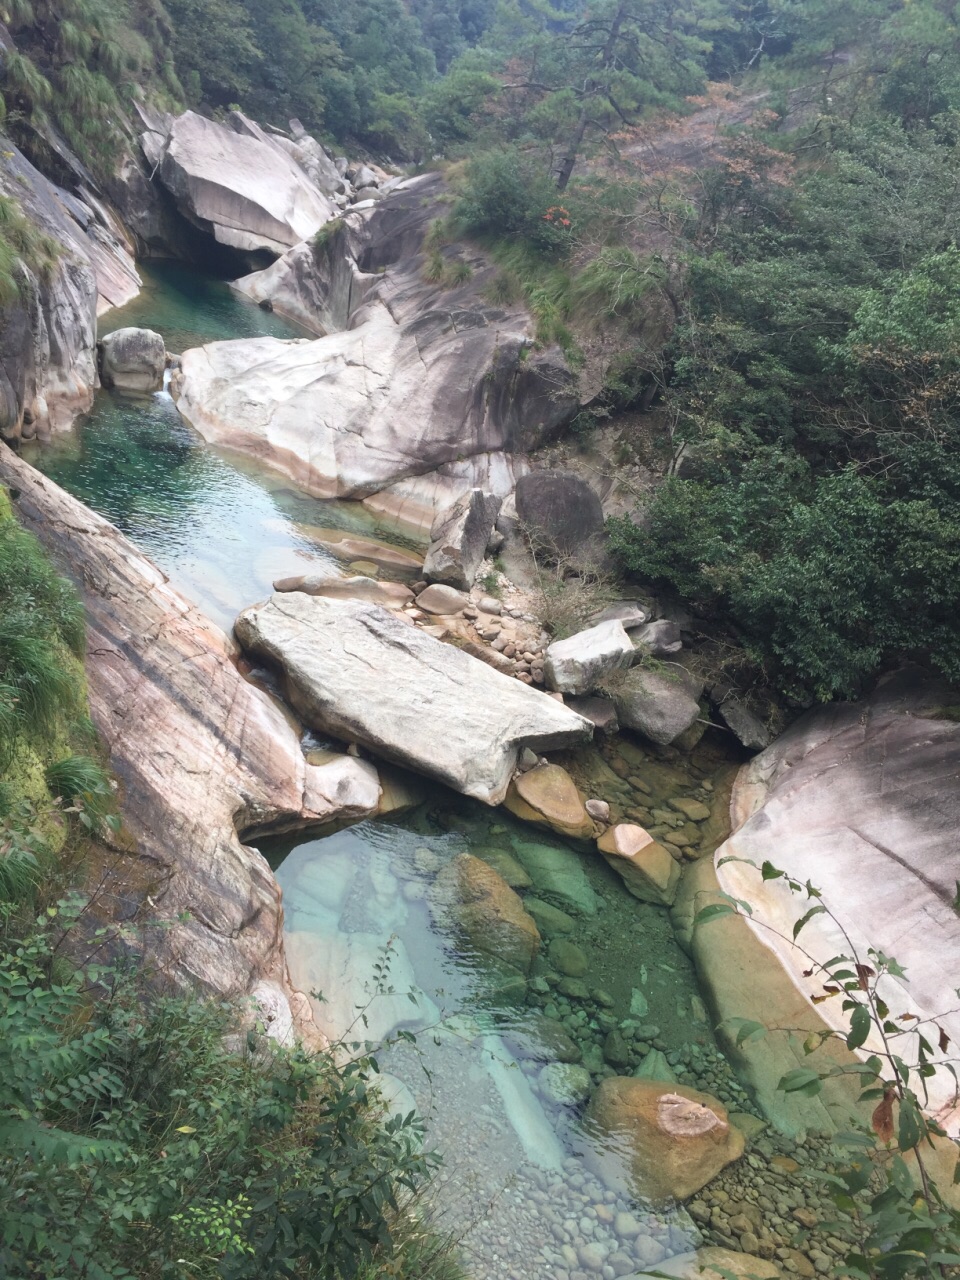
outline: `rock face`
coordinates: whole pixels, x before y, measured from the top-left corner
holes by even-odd
[[[315,254],[296,249],[298,306],[313,312],[312,327],[328,335],[315,341],[283,342],[268,338],[216,343],[184,353],[178,407],[204,438],[262,457],[316,496],[366,497],[388,491],[382,509],[399,514],[405,503],[423,508],[423,485],[407,490],[393,487],[428,475],[427,491],[435,502],[429,519],[473,486],[502,496],[511,489],[517,471],[509,460],[555,435],[577,406],[573,377],[558,349],[533,351],[534,326],[526,311],[491,307],[482,290],[493,269],[485,267],[462,285],[446,288],[424,281],[422,242],[431,221],[446,212],[442,182],[435,175],[406,180],[367,213],[347,213]],[[274,287],[247,278],[237,286],[274,306]]]
[[[424,576],[430,581],[468,590],[472,587],[481,563],[501,505],[501,498],[478,489],[472,489],[463,495],[451,506],[438,515],[431,529],[431,542],[424,564]]]
[[[104,387],[141,392],[152,392],[161,389],[166,365],[166,353],[163,337],[150,329],[122,328],[107,335],[98,342],[100,376]]]
[[[243,612],[236,623],[236,635],[247,650],[278,665],[283,672],[289,697],[309,725],[346,740],[362,743],[387,759],[439,779],[456,790],[493,804],[503,799],[520,750],[527,744],[538,750],[556,749],[590,739],[592,726],[556,702],[405,623],[385,609],[361,602],[293,594],[276,596]]]
[[[544,673],[549,688],[571,695],[586,695],[607,675],[616,670],[630,668],[636,655],[630,637],[619,620],[608,620],[550,645],[547,651]]]
[[[766,858],[804,883],[809,877],[862,956],[870,946],[896,958],[908,979],[885,978],[882,993],[895,1021],[905,1010],[937,1021],[955,1043],[960,1039],[960,1015],[937,1016],[956,1007],[954,974],[960,961],[960,930],[954,905],[957,879],[956,834],[960,821],[960,724],[934,717],[942,707],[956,704],[956,695],[913,669],[887,679],[863,703],[830,705],[807,714],[740,772],[734,795],[735,832],[716,855],[750,858],[759,867]],[[750,867],[731,862],[718,868],[720,888],[751,903],[755,917],[790,937],[792,925],[807,908],[776,881],[765,881]],[[818,915],[805,927],[801,940],[806,950],[821,961],[850,950],[829,915]],[[802,976],[810,961],[766,929],[752,926],[808,997],[819,992],[815,981]],[[951,1106],[954,1085],[947,1072],[929,1081],[932,1111]],[[731,972],[727,981],[739,989],[744,1003],[749,1003],[749,975]],[[831,1020],[841,1016],[829,1000],[817,1007],[820,1017]],[[956,1130],[960,1117],[951,1107],[942,1117],[949,1129]],[[703,946],[709,945],[708,926],[703,927]]]
[[[588,838],[593,833],[593,823],[570,775],[559,765],[546,764],[538,766],[516,776],[510,785],[505,802],[508,809],[522,819],[547,827],[572,838]]]
[[[2,139],[4,162],[0,182],[0,193],[12,198],[36,229],[61,246],[47,274],[24,267],[24,288],[21,299],[5,308],[0,325],[0,438],[12,443],[69,426],[76,415],[90,407],[96,383],[96,315],[110,307],[121,305],[136,296],[141,285],[126,237],[110,209],[89,187],[81,183],[79,197],[71,194],[44,178],[6,138]]]
[[[571,472],[550,470],[532,472],[518,480],[516,491],[516,508],[518,518],[535,542],[540,544],[547,552],[587,561],[604,530],[604,518],[600,499],[587,483]]]
[[[632,638],[636,647],[656,657],[669,656],[682,650],[681,630],[677,624],[666,619],[661,619],[644,626],[635,632]]]
[[[465,852],[447,863],[438,874],[432,890],[432,906],[440,919],[455,927],[476,950],[525,974],[529,972],[539,948],[540,938],[536,923],[525,910],[521,899],[492,866]]]
[[[312,235],[333,216],[334,208],[291,156],[250,120],[241,133],[189,111],[172,121],[166,136],[159,144],[159,178],[176,202],[179,211],[202,230],[210,232],[219,244],[245,252],[265,251],[275,257]]]
[[[401,608],[414,600],[413,590],[400,583],[386,582],[360,575],[343,578],[333,578],[320,574],[302,575],[277,580],[274,584],[274,589],[279,592],[294,592],[340,599],[358,599],[392,608]]]
[[[380,796],[376,773],[370,764],[342,756],[320,767],[306,764],[295,730],[270,699],[238,675],[229,639],[170,587],[165,577],[113,527],[0,445],[0,479],[18,493],[17,512],[79,584],[88,619],[88,678],[91,714],[108,749],[110,766],[120,781],[125,831],[135,845],[105,859],[106,897],[126,919],[139,910],[169,923],[146,931],[146,945],[166,976],[224,995],[244,993],[262,979],[286,986],[280,894],[268,865],[256,850],[243,843],[259,833],[372,813]]]
[[[780,1280],[782,1273],[776,1263],[742,1252],[711,1246],[692,1252],[673,1256],[655,1265],[651,1273],[640,1274],[663,1275],[680,1280]]]
[[[726,1110],[716,1099],[684,1086],[628,1077],[612,1077],[602,1081],[589,1102],[585,1124],[600,1138],[587,1155],[597,1172],[610,1187],[658,1202],[686,1200],[709,1183],[722,1169],[744,1154],[744,1136],[728,1122]]]
[[[619,685],[613,697],[620,725],[636,730],[654,742],[664,745],[670,744],[694,724],[700,715],[699,699],[703,684],[682,667],[671,667],[668,672],[649,671],[639,667],[632,669]]]
[[[640,900],[670,906],[674,900],[681,875],[680,867],[671,854],[643,828],[637,825],[621,823],[609,828],[597,841],[597,846],[607,862],[622,878],[627,889]]]

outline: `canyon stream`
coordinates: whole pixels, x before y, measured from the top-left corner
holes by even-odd
[[[288,961],[295,986],[324,995],[317,1022],[348,1045],[374,1042],[388,1106],[405,1114],[415,1107],[426,1123],[426,1143],[444,1156],[434,1189],[438,1225],[461,1240],[467,1267],[476,1280],[566,1280],[573,1273],[632,1276],[700,1243],[700,1228],[684,1207],[652,1208],[606,1186],[595,1173],[603,1156],[581,1113],[596,1079],[666,1067],[677,1081],[710,1092],[735,1113],[756,1112],[716,1045],[691,963],[676,941],[667,910],[637,901],[596,853],[431,783],[386,771],[410,802],[386,816],[334,831],[312,831],[259,843],[283,890]],[[112,521],[168,575],[175,586],[228,632],[239,610],[270,595],[274,578],[341,564],[328,548],[345,536],[423,554],[417,538],[374,517],[361,503],[313,499],[256,462],[209,446],[181,419],[168,393],[139,397],[99,391],[93,411],[70,432],[24,450],[30,461],[93,509]],[[723,835],[721,814],[738,755],[710,730],[691,754],[673,757],[622,737],[562,758],[583,789],[649,813],[684,795],[714,809],[718,827],[692,833],[686,855],[707,854]],[[465,948],[431,907],[431,885],[445,863],[465,851],[489,863],[522,895],[544,941],[529,983]],[[104,318],[103,332],[132,324],[158,330],[172,352],[219,339],[254,336],[300,337],[296,328],[234,294],[227,285],[173,264],[143,267],[145,288],[138,300]],[[318,754],[343,747],[306,734],[303,750]],[[250,674],[270,688],[268,672]]]

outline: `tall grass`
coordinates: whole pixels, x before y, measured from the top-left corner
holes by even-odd
[[[9,763],[18,737],[48,738],[59,721],[66,722],[84,712],[82,676],[70,658],[83,656],[85,638],[83,609],[74,588],[58,575],[35,538],[15,523],[6,500],[0,494],[0,768]]]

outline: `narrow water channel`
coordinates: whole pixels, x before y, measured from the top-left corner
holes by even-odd
[[[736,1111],[750,1104],[716,1047],[689,962],[676,943],[667,911],[635,901],[600,857],[487,807],[418,781],[413,805],[401,814],[332,833],[263,845],[285,894],[287,952],[295,985],[325,995],[316,1016],[334,1038],[387,1043],[379,1057],[392,1106],[417,1109],[427,1122],[427,1141],[445,1156],[437,1190],[439,1222],[461,1238],[474,1280],[567,1280],[573,1272],[627,1277],[697,1243],[697,1228],[684,1209],[654,1210],[606,1188],[595,1174],[599,1153],[582,1121],[583,1104],[598,1076],[668,1069],[678,1081],[708,1090]],[[410,547],[396,529],[382,527],[361,504],[312,499],[264,467],[207,446],[180,418],[168,394],[136,398],[101,392],[91,414],[68,435],[30,449],[29,460],[128,534],[207,615],[229,630],[239,610],[269,594],[273,579],[337,562],[323,546],[345,532]],[[157,329],[172,351],[214,339],[264,334],[300,336],[292,327],[236,296],[223,284],[171,266],[144,269],[147,285],[141,298],[109,317],[104,329],[134,324]],[[451,925],[440,890],[446,864],[466,852],[495,868],[522,896],[544,939],[529,984],[464,944]],[[708,798],[723,754],[706,750],[663,784]]]

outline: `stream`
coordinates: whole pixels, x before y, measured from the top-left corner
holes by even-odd
[[[467,1267],[476,1280],[570,1280],[571,1275],[630,1276],[698,1243],[698,1228],[684,1209],[654,1210],[606,1188],[595,1173],[605,1154],[582,1122],[583,1100],[602,1074],[629,1075],[661,1053],[678,1081],[707,1090],[736,1112],[753,1108],[715,1045],[690,962],[677,945],[667,911],[637,901],[596,853],[419,779],[406,779],[412,804],[396,814],[329,833],[261,842],[284,892],[288,961],[295,986],[327,997],[315,1010],[322,1027],[350,1042],[386,1042],[378,1057],[390,1106],[405,1113],[415,1106],[426,1122],[427,1142],[445,1157],[435,1190],[437,1225],[461,1238]],[[409,550],[424,549],[356,503],[312,499],[262,465],[207,445],[181,418],[166,391],[144,398],[100,391],[92,412],[71,432],[23,451],[33,464],[122,529],[206,615],[229,631],[239,610],[269,595],[274,578],[343,564],[324,546],[348,534]],[[234,294],[225,284],[169,263],[141,267],[146,287],[138,300],[104,318],[102,332],[132,324],[155,328],[174,352],[209,340],[265,334],[299,338],[299,330]],[[523,896],[544,940],[529,983],[465,948],[438,908],[434,882],[446,863],[466,851],[490,864]],[[691,756],[669,762],[635,743],[616,741],[563,760],[582,784],[599,779],[606,797],[643,815],[678,793],[711,803],[716,778],[732,761],[709,735]],[[305,734],[304,749],[334,748]]]

